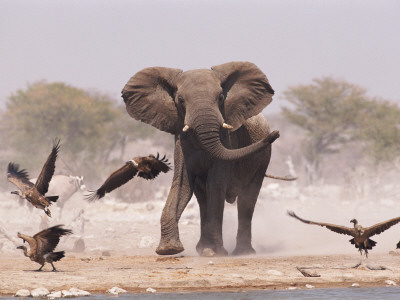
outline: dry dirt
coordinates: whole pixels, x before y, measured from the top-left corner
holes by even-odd
[[[50,290],[60,290],[74,287],[94,293],[104,293],[112,287],[117,286],[134,293],[144,292],[150,287],[160,292],[228,291],[260,289],[286,289],[290,287],[305,288],[306,283],[312,285],[316,288],[331,287],[351,287],[354,282],[363,287],[370,286],[386,286],[385,280],[391,280],[400,283],[400,262],[399,257],[388,255],[374,255],[374,261],[389,268],[385,270],[370,270],[365,267],[355,269],[351,268],[359,257],[352,255],[307,256],[283,257],[200,257],[186,256],[162,257],[154,255],[140,256],[126,256],[70,255],[56,264],[59,272],[51,272],[51,266],[46,266],[42,272],[34,272],[38,265],[22,257],[0,257],[0,295],[12,295],[19,289],[34,289],[38,287],[44,287]],[[316,272],[321,277],[304,277],[295,267],[305,267],[307,272],[312,273]]]
[[[367,226],[397,216],[398,195],[383,197],[378,201],[346,200],[338,187],[326,187],[322,189],[300,189],[294,185],[282,188],[275,184],[264,187],[261,192],[253,220],[253,245],[259,255],[248,257],[198,257],[195,249],[200,230],[198,206],[195,199],[188,205],[179,223],[181,239],[185,249],[181,256],[164,257],[155,255],[160,235],[160,217],[168,189],[161,190],[154,201],[128,204],[115,199],[111,195],[95,203],[87,203],[79,193],[68,201],[61,216],[54,205],[51,209],[54,218],[48,219],[42,211],[18,204],[18,200],[7,191],[0,193],[0,295],[13,295],[17,290],[44,287],[50,290],[77,288],[94,293],[104,293],[115,285],[130,292],[144,292],[150,287],[160,292],[195,291],[228,291],[258,289],[285,289],[294,287],[304,289],[308,283],[316,288],[329,287],[350,287],[354,282],[362,286],[385,286],[388,279],[400,284],[400,257],[396,246],[400,224],[373,238],[378,244],[370,253],[369,263],[374,267],[385,266],[387,270],[370,270],[365,267],[354,269],[350,268],[360,261],[360,256],[355,248],[348,241],[351,237],[333,233],[321,227],[303,224],[287,216],[286,210],[291,209],[304,218],[350,226],[349,220],[356,217],[362,225]],[[73,230],[74,234],[62,238],[56,250],[66,250],[66,257],[55,264],[59,272],[51,272],[51,266],[46,265],[43,272],[33,272],[40,266],[24,257],[22,251],[16,249],[22,242],[17,237],[17,232],[33,235],[41,229],[61,223]],[[226,204],[224,218],[224,246],[231,253],[234,248],[237,223],[236,205]],[[316,272],[321,277],[304,277],[296,267],[304,267],[310,274]],[[85,248],[80,253],[74,246],[79,239],[85,242]]]

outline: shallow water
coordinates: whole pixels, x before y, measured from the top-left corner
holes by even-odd
[[[150,300],[160,299],[165,300],[185,299],[192,300],[221,300],[225,299],[240,300],[256,300],[267,299],[288,300],[297,299],[318,300],[353,299],[351,300],[364,299],[395,300],[400,299],[400,287],[380,287],[378,288],[340,288],[324,289],[300,290],[246,291],[241,292],[197,293],[165,293],[143,294],[122,294],[118,297],[101,294],[93,295],[89,297],[72,298],[79,300],[110,300],[114,299],[123,300],[131,299]],[[0,299],[11,299],[15,300],[17,298],[9,297],[0,297]]]

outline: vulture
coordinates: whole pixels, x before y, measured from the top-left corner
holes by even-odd
[[[169,163],[165,155],[160,160],[158,152],[157,156],[151,155],[144,157],[136,157],[126,162],[124,166],[112,173],[106,180],[100,188],[95,191],[90,191],[90,194],[86,195],[86,199],[90,201],[97,200],[105,196],[105,194],[110,192],[131,180],[135,175],[143,178],[147,180],[149,179],[153,179],[158,176],[160,172],[167,173],[171,168]]]
[[[367,259],[368,257],[368,250],[371,250],[377,243],[369,238],[375,235],[379,234],[388,229],[394,225],[400,222],[400,217],[394,218],[365,228],[360,225],[358,225],[358,221],[356,219],[352,219],[350,222],[354,224],[354,228],[343,226],[330,224],[328,223],[315,222],[303,219],[299,217],[292,211],[287,211],[288,215],[299,220],[304,223],[318,225],[326,228],[334,232],[341,234],[349,235],[353,237],[349,242],[355,245],[356,248],[358,248],[361,256],[363,249]]]
[[[18,232],[17,236],[23,240],[23,242],[27,241],[30,247],[28,251],[26,246],[20,246],[16,249],[23,249],[24,255],[28,257],[33,261],[41,265],[41,267],[37,271],[41,271],[46,262],[51,264],[53,268],[52,272],[53,271],[57,271],[52,262],[58,261],[64,257],[65,253],[64,251],[54,252],[53,251],[58,244],[61,236],[66,235],[72,234],[71,230],[62,228],[63,225],[58,225],[45,229],[36,234],[32,237],[22,234]]]
[[[48,208],[52,203],[57,201],[58,196],[44,196],[48,191],[49,185],[55,170],[55,164],[60,147],[60,139],[54,141],[52,150],[47,159],[35,184],[29,181],[29,177],[27,172],[25,169],[19,170],[19,165],[15,163],[11,162],[8,165],[8,172],[7,176],[8,180],[19,188],[19,191],[12,191],[11,194],[16,194],[30,202],[35,207],[39,209],[43,209],[46,214],[51,218],[51,213]]]

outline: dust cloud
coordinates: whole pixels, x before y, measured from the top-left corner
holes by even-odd
[[[0,196],[0,253],[6,253],[13,256],[22,255],[15,247],[22,243],[17,237],[17,232],[33,235],[45,227],[61,224],[73,230],[74,235],[63,237],[57,249],[66,251],[68,255],[78,255],[79,253],[105,255],[154,255],[160,236],[160,217],[169,189],[169,184],[159,185],[155,188],[154,198],[147,201],[132,203],[122,201],[112,193],[99,201],[90,203],[84,200],[85,191],[78,191],[67,201],[61,214],[56,204],[51,207],[53,217],[49,218],[40,210],[20,201],[16,195],[11,195],[9,191],[1,191]],[[287,216],[286,211],[292,210],[305,219],[347,226],[353,226],[349,221],[356,217],[361,225],[368,226],[400,215],[396,208],[399,195],[397,186],[382,187],[381,198],[372,200],[367,197],[351,198],[345,194],[341,185],[327,185],[302,187],[296,182],[282,182],[270,179],[266,179],[260,192],[253,219],[253,245],[258,255],[277,256],[345,254],[353,254],[355,258],[359,257],[357,250],[348,241],[351,237],[332,232],[322,227],[305,224]],[[193,197],[183,214],[179,224],[181,240],[185,248],[183,255],[197,256],[195,247],[200,235],[199,211],[196,199]],[[237,226],[237,213],[235,204],[226,203],[225,207],[223,231],[225,248],[230,252],[234,250]],[[373,237],[378,244],[370,253],[370,259],[376,253],[386,253],[394,249],[400,237],[398,224],[381,234]]]

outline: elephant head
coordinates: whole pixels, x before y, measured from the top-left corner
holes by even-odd
[[[127,110],[131,117],[149,124],[161,130],[176,135],[192,131],[200,143],[201,147],[213,157],[225,160],[239,159],[266,147],[279,137],[279,132],[274,132],[265,139],[246,147],[238,149],[227,149],[221,144],[220,134],[221,130],[237,130],[249,118],[259,113],[271,102],[274,91],[271,87],[265,74],[253,64],[248,62],[232,62],[212,67],[211,70],[204,69],[187,71],[177,69],[158,67],[147,68],[135,74],[128,82],[122,90],[122,96],[125,102]]]

